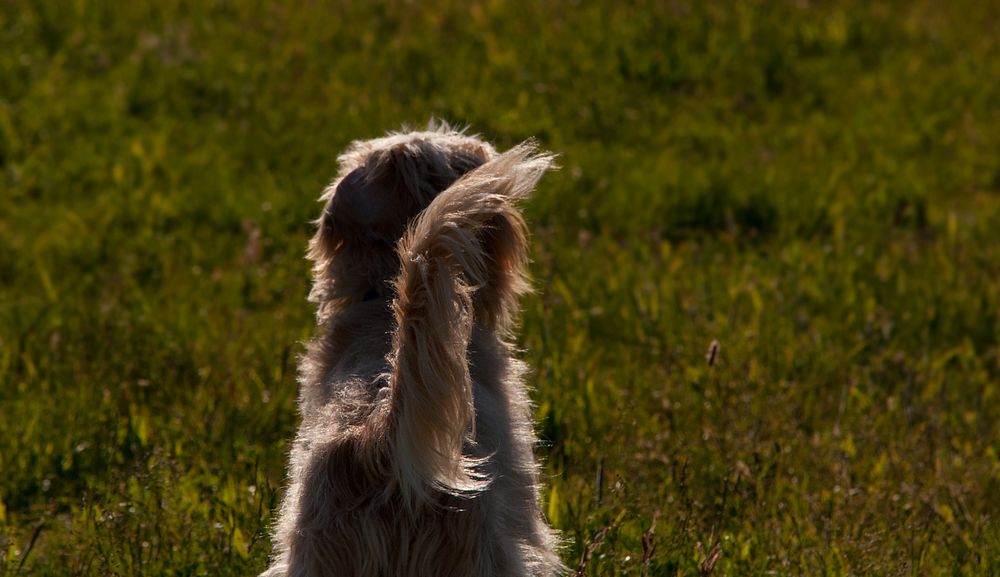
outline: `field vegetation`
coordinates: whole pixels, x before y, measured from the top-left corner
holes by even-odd
[[[262,571],[296,417],[295,361],[315,328],[304,249],[321,206],[315,202],[348,142],[437,117],[466,125],[506,148],[530,136],[560,155],[562,170],[547,177],[529,204],[536,293],[525,300],[519,344],[531,366],[548,517],[566,536],[565,561],[580,575],[999,576],[1000,553],[1000,4],[986,1],[514,1],[358,2],[8,0],[0,3],[0,575],[247,576]]]

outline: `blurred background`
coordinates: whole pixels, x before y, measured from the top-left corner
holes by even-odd
[[[999,575],[1000,564],[1000,6],[995,2],[644,1],[396,1],[350,2],[5,0],[0,3],[0,575],[253,575],[265,567],[271,522],[295,425],[296,361],[314,328],[305,251],[321,190],[336,172],[335,156],[350,142],[437,117],[465,126],[506,148],[530,136],[560,155],[561,171],[547,176],[528,207],[537,292],[526,300],[519,343],[529,364],[546,478],[545,511],[568,540],[563,557],[581,575]]]

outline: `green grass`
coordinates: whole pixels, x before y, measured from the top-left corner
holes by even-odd
[[[264,567],[269,546],[266,530],[281,490],[288,442],[295,430],[295,359],[314,330],[304,250],[320,190],[336,171],[335,156],[350,141],[437,116],[468,125],[505,148],[531,135],[559,154],[563,170],[547,177],[529,206],[537,293],[526,300],[520,341],[530,364],[547,482],[545,509],[567,538],[566,563],[588,575],[1000,575],[1000,48],[998,4],[973,0],[897,2],[511,2],[116,2],[0,2],[0,575],[251,575]],[[721,344],[714,364],[705,360],[711,341]]]

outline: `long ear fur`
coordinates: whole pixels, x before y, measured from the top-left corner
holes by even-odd
[[[525,225],[514,204],[527,197],[545,171],[553,166],[553,156],[537,153],[533,143],[525,143],[471,171],[442,193],[423,211],[398,246],[402,269],[395,284],[397,297],[393,305],[397,326],[390,355],[390,413],[394,428],[394,466],[407,502],[421,499],[431,487],[457,496],[484,489],[490,480],[478,470],[479,462],[464,455],[463,446],[471,441],[474,413],[467,349],[474,321],[488,326],[507,329],[515,313],[517,297],[529,289],[525,276],[527,253]]]

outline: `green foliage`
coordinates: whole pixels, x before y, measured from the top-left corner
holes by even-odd
[[[121,2],[43,0],[0,5],[0,575],[250,575],[263,568],[289,440],[295,430],[295,359],[313,329],[304,248],[319,207],[314,200],[335,171],[335,156],[349,141],[436,116],[470,125],[504,148],[532,135],[559,154],[563,170],[546,178],[530,206],[538,293],[526,300],[521,341],[531,365],[547,480],[546,511],[569,540],[563,557],[584,575],[1000,575],[1000,51],[994,2],[513,2],[505,0],[418,2]],[[712,340],[721,345],[711,364],[705,358]]]

